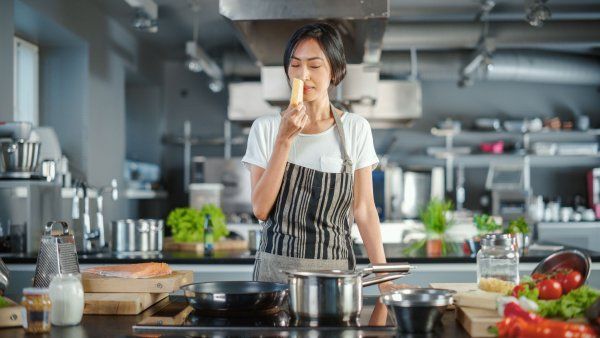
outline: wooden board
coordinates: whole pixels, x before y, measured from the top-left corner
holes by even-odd
[[[0,308],[0,327],[13,327],[22,325],[22,313],[23,307],[19,305],[10,299],[3,297],[15,305],[11,306]]]
[[[82,281],[84,292],[89,293],[171,293],[179,290],[180,286],[193,282],[193,272],[188,270],[175,271],[170,275],[145,279],[108,277],[82,272]]]
[[[174,242],[172,238],[171,237],[164,239],[163,251],[183,251],[200,253],[200,254],[204,252],[204,243],[200,242],[182,243],[178,243]],[[214,243],[213,249],[216,251],[225,251],[229,250],[233,251],[242,250],[248,250],[248,242],[245,240],[234,240],[224,239]]]
[[[171,302],[160,309],[151,316],[145,318],[137,324],[139,325],[182,325],[187,317],[194,309],[186,303],[188,302]]]
[[[457,313],[456,311],[457,320],[469,334],[472,337],[494,337],[494,334],[488,333],[488,328],[494,325],[502,319],[496,311],[475,308],[463,307],[457,307]]]
[[[168,297],[168,293],[85,293],[84,296],[85,301],[84,314],[125,315],[133,315],[138,314],[145,310],[149,307],[161,300]]]
[[[459,292],[473,291],[478,290],[478,288],[477,283],[430,283],[430,287],[435,288],[445,289],[452,290]]]

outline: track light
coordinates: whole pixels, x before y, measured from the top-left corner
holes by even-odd
[[[206,53],[195,41],[188,41],[186,44],[186,53],[188,57],[185,63],[187,69],[195,73],[204,72],[210,77],[209,89],[214,92],[220,92],[224,86],[223,73],[221,69]]]
[[[526,9],[526,20],[531,26],[538,27],[542,27],[545,21],[551,18],[551,11],[547,5],[546,7],[546,0],[534,0],[532,4]]]
[[[158,30],[158,5],[152,0],[124,0],[128,5],[135,9],[134,16],[131,23],[133,27],[139,30],[152,33],[156,33]]]

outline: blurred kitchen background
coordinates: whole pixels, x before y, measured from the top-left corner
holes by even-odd
[[[591,249],[600,241],[600,157],[598,146],[600,132],[600,2],[589,0],[452,0],[330,1],[220,0],[4,0],[0,2],[0,119],[3,157],[14,158],[11,151],[33,154],[37,151],[18,139],[41,142],[36,166],[4,166],[0,183],[0,222],[3,235],[11,234],[11,250],[28,251],[39,243],[39,229],[50,219],[65,219],[72,223],[82,246],[109,242],[111,220],[148,218],[165,219],[172,209],[217,198],[231,225],[257,224],[251,213],[249,175],[240,163],[251,122],[261,115],[277,113],[290,97],[281,61],[287,37],[300,25],[323,17],[338,27],[344,38],[349,65],[347,78],[332,95],[337,105],[369,119],[381,165],[373,175],[376,200],[386,240],[399,241],[401,224],[409,224],[432,197],[447,198],[464,214],[487,213],[502,217],[504,223],[522,216],[536,226],[535,238]]]

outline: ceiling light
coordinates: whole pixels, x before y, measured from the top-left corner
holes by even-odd
[[[190,57],[186,62],[185,65],[187,69],[193,72],[198,73],[202,71],[204,69],[203,68],[200,61],[198,59]]]
[[[137,29],[145,32],[156,33],[158,30],[158,5],[152,0],[125,0],[125,2],[135,9],[134,17],[131,23],[133,27]]]
[[[551,11],[547,5],[546,7],[546,0],[535,0],[526,10],[526,20],[531,26],[538,27],[542,27],[545,21],[551,18]]]

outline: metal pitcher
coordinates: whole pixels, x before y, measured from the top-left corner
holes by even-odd
[[[48,287],[53,277],[58,274],[75,273],[80,273],[77,255],[74,235],[70,232],[68,224],[62,220],[57,222],[48,222],[45,227],[44,233],[41,240],[40,250],[37,259],[36,269],[34,279],[34,287]],[[61,229],[55,232],[54,225],[59,225]]]

